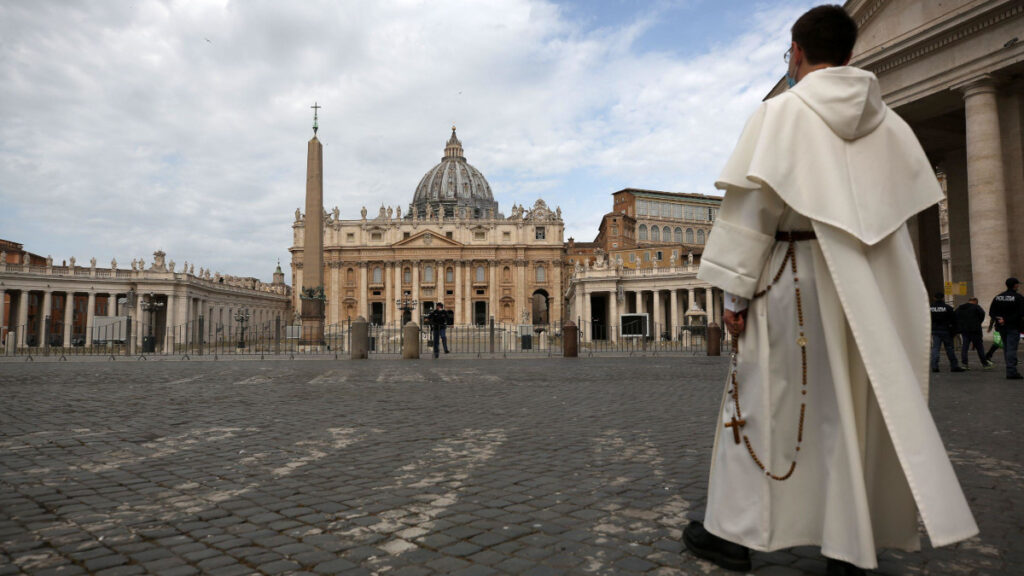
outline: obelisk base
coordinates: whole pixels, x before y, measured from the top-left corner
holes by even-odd
[[[303,346],[320,346],[325,345],[324,332],[325,322],[324,301],[317,298],[308,299],[302,296],[301,301],[301,312],[302,332],[299,343]]]

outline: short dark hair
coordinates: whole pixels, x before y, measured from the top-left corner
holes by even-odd
[[[932,295],[934,300],[944,300],[945,297],[943,292],[934,292]]]
[[[791,30],[792,40],[804,50],[809,65],[825,63],[837,66],[844,65],[851,55],[857,36],[857,25],[840,5],[818,5],[802,15],[794,24]]]

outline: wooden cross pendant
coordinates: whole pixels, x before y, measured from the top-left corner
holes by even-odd
[[[746,423],[744,419],[738,419],[733,415],[730,422],[723,425],[727,428],[732,428],[735,443],[738,444],[740,443],[740,427],[743,427]]]

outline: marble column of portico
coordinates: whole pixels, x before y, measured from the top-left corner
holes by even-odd
[[[418,302],[420,302],[412,312],[412,316],[411,320],[421,326],[421,314],[422,304],[420,296],[420,269],[421,263],[417,261],[411,264],[412,274],[412,298]]]
[[[998,293],[1004,290],[1004,281],[1010,272],[1007,203],[996,86],[995,78],[985,75],[961,86],[965,105],[968,196],[970,228],[971,259],[974,293],[984,305]]]
[[[435,284],[436,288],[435,295],[436,297],[434,301],[444,303],[445,299],[445,276],[447,263],[444,261],[437,261],[435,264]]]
[[[664,318],[662,311],[661,294],[659,290],[652,291],[653,307],[653,316],[652,329],[654,332],[655,340],[661,341],[664,330]]]
[[[643,306],[643,291],[638,289],[635,293],[635,313],[640,314],[644,313]]]
[[[330,310],[330,314],[325,321],[329,324],[339,324],[341,316],[341,293],[340,289],[341,269],[341,264],[338,262],[330,262],[331,272],[331,283],[330,298],[327,303]]]
[[[609,303],[608,310],[608,324],[607,328],[608,332],[607,339],[613,342],[617,341],[619,327],[617,292],[614,287],[609,293],[608,299]]]
[[[177,308],[176,302],[177,298],[173,292],[167,295],[166,302],[166,307],[163,349],[165,354],[170,354],[174,352],[174,346],[179,338],[179,331],[175,325],[174,319]]]
[[[674,340],[678,337],[678,331],[677,327],[679,323],[678,300],[679,295],[677,289],[672,289],[670,292],[670,313],[669,330]]]
[[[687,288],[688,298],[688,302],[687,311],[694,310],[697,308],[694,289],[691,287]],[[686,315],[686,325],[688,326],[692,324],[693,315]]]
[[[368,266],[366,262],[360,262],[360,284],[359,313],[365,320],[369,321],[368,308],[368,283],[367,270]]]
[[[28,325],[28,311],[29,291],[22,289],[18,298],[18,321],[16,327],[17,331],[17,343],[18,347],[25,347],[26,343],[26,336]]]
[[[404,299],[405,294],[403,288],[403,272],[404,264],[401,260],[392,264],[392,271],[394,286],[395,300]],[[403,312],[398,306],[397,302],[394,302],[389,305],[392,310],[392,317],[393,321],[396,325],[401,326],[403,322]]]
[[[551,311],[549,315],[549,322],[561,322],[562,318],[563,293],[561,288],[562,284],[562,267],[559,262],[555,262],[551,267],[553,271],[554,277],[552,285],[555,291],[555,295],[550,297],[552,302]]]
[[[586,287],[586,285],[582,283],[578,285],[581,291],[583,306],[582,318],[583,320],[579,329],[583,331],[583,341],[588,342],[592,341],[593,321],[591,310],[590,294]]]
[[[498,263],[492,261],[489,265],[489,276],[488,295],[489,299],[488,310],[488,317],[497,320],[498,304]]]
[[[384,303],[385,317],[382,322],[386,325],[395,322],[396,316],[396,310],[393,271],[393,263],[385,263],[382,269],[383,276],[385,301]]]
[[[62,323],[63,327],[62,342],[63,347],[67,347],[71,345],[71,341],[73,320],[73,310],[74,292],[68,290],[65,294]]]
[[[465,298],[465,315],[466,323],[470,324],[474,323],[473,312],[472,308],[473,304],[473,291],[472,286],[475,269],[472,262],[468,262],[466,270],[465,287],[466,287]]]
[[[516,260],[514,265],[516,270],[516,280],[517,284],[516,291],[516,303],[519,310],[514,319],[515,324],[521,322],[523,317],[523,310],[532,314],[532,303],[527,301],[526,288],[526,262],[523,260]]]
[[[709,324],[715,321],[714,316],[714,310],[715,310],[713,294],[713,288],[709,286],[705,289],[706,301],[705,310],[707,314],[706,319],[706,324]]]
[[[10,321],[5,315],[6,309],[5,303],[6,291],[4,288],[0,288],[0,333],[3,329],[8,328]],[[12,296],[12,311],[13,309],[13,294]],[[1,343],[6,345],[6,339]]]
[[[463,267],[461,261],[456,261],[454,267],[454,320],[455,324],[462,324],[466,323],[464,319],[463,292],[463,284],[461,280]]]
[[[96,319],[96,293],[91,290],[89,292],[88,301],[85,305],[85,346],[92,346],[92,326]],[[111,307],[109,303],[107,307]]]
[[[52,310],[52,292],[47,290],[43,292],[43,301],[41,313],[39,321],[39,345],[43,347],[49,347],[48,326]]]

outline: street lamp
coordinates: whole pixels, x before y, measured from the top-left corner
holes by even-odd
[[[246,309],[241,309],[234,314],[235,321],[239,323],[239,341],[237,345],[239,349],[245,348],[245,344],[244,337],[246,325],[249,321],[251,316],[249,311]]]
[[[400,335],[400,344],[404,350],[404,333],[405,315],[418,307],[418,301],[412,298],[410,291],[405,291],[401,298],[396,299],[395,303],[397,308],[402,311],[402,320],[400,323],[399,331]]]

